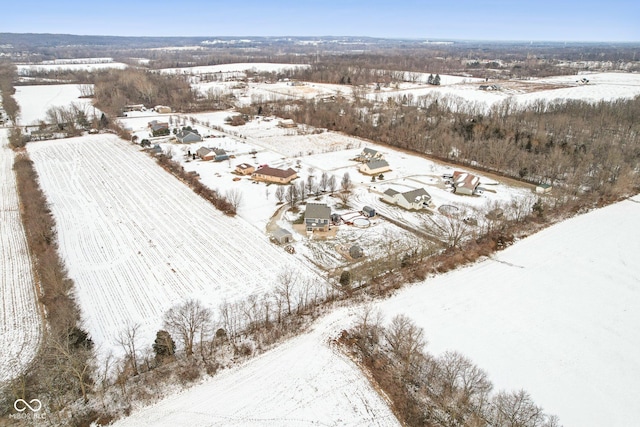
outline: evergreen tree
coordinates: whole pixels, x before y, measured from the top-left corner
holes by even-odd
[[[440,85],[441,78],[440,78],[439,74],[436,74],[436,75],[433,80],[433,84],[436,85]]]
[[[172,357],[175,353],[176,345],[173,339],[169,333],[165,330],[159,330],[157,333],[156,338],[152,347],[156,355],[156,359],[160,364],[167,358]]]
[[[433,74],[430,74],[428,78],[428,79],[427,83],[431,85],[435,83],[433,83],[434,78]]]

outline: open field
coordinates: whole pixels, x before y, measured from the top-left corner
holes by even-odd
[[[13,171],[14,153],[8,148],[7,131],[1,128],[0,133],[0,296],[0,349],[0,383],[14,377],[30,364],[36,354],[40,341],[42,324],[37,300],[34,277],[24,229],[21,220],[15,176]]]
[[[640,387],[637,381],[640,376],[640,337],[636,331],[640,320],[640,267],[636,259],[640,250],[640,229],[635,224],[640,211],[640,196],[569,220],[536,234],[497,254],[493,258],[456,271],[429,279],[425,282],[411,287],[378,305],[387,320],[398,314],[405,314],[425,329],[430,351],[438,354],[447,350],[461,351],[486,371],[497,389],[525,389],[546,412],[558,415],[564,426],[631,426],[640,418]]]
[[[46,114],[49,109],[53,107],[63,107],[68,108],[72,103],[82,108],[87,114],[90,120],[95,114],[99,115],[98,110],[93,107],[89,98],[80,98],[81,92],[78,85],[72,84],[62,84],[60,85],[49,85],[17,86],[14,97],[20,106],[20,116],[19,123],[22,125],[35,125],[42,121],[46,121]]]
[[[608,426],[621,427],[633,425],[640,415],[638,411],[640,364],[635,356],[640,350],[636,327],[640,319],[640,273],[635,255],[640,251],[640,234],[633,224],[640,208],[640,198],[635,198],[564,222],[517,243],[489,260],[436,277],[401,291],[390,299],[375,304],[387,321],[397,314],[406,314],[425,330],[429,351],[437,355],[447,350],[461,351],[487,372],[496,390],[525,389],[547,413],[558,415],[563,426]],[[207,418],[214,425],[299,425],[318,423],[329,425],[371,425],[375,420],[382,425],[394,425],[378,402],[377,391],[363,384],[364,377],[340,355],[335,354],[327,343],[356,320],[359,308],[338,310],[315,323],[312,332],[296,338],[244,365],[225,372],[203,384],[141,410],[116,425],[191,425]],[[332,418],[340,407],[343,415],[338,422]],[[374,409],[363,413],[363,405]]]
[[[372,387],[356,365],[329,342],[331,338],[339,333],[335,320],[347,314],[345,309],[321,318],[313,331],[293,339],[241,366],[224,371],[202,384],[135,412],[129,417],[115,423],[116,427],[171,426],[203,425],[214,426],[358,426],[396,426],[400,425],[385,402]]]
[[[294,270],[302,280],[312,281],[315,286],[323,286],[320,278],[294,258],[270,244],[266,237],[240,219],[226,217],[157,165],[137,148],[107,134],[30,144],[29,150],[57,223],[61,254],[76,285],[76,292],[86,328],[104,351],[113,345],[114,336],[128,324],[140,323],[142,327],[141,342],[151,343],[156,332],[161,326],[161,317],[166,309],[188,298],[196,298],[212,308],[227,300],[232,301],[273,290],[284,267]]]

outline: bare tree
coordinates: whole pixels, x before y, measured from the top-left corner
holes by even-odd
[[[243,199],[243,193],[237,188],[233,188],[226,191],[225,197],[231,205],[236,212],[242,203]],[[268,198],[268,194],[267,192],[267,196]]]
[[[435,237],[442,242],[445,247],[459,247],[465,239],[470,235],[471,231],[470,227],[464,219],[469,215],[464,211],[459,211],[456,213],[452,213],[444,215],[427,215],[424,225],[431,233]]]
[[[299,194],[297,186],[294,184],[292,184],[288,186],[288,187],[285,194],[285,199],[287,203],[289,203],[292,208],[295,206],[299,199]]]
[[[324,192],[327,190],[329,183],[329,176],[327,172],[325,171],[323,171],[320,178],[319,182],[319,186],[322,191]]]
[[[342,178],[341,183],[341,187],[344,193],[345,192],[350,192],[353,187],[353,185],[349,172],[345,172]]]
[[[130,363],[134,376],[139,374],[138,363],[138,356],[136,338],[137,333],[140,327],[139,322],[134,324],[127,324],[124,329],[119,332],[116,338],[116,343],[121,346],[125,353],[126,360]]]
[[[293,289],[297,281],[297,276],[293,269],[287,268],[278,275],[278,284],[276,290],[276,295],[286,304],[287,310],[287,314],[291,316],[291,307],[292,303]]]
[[[193,355],[194,341],[195,337],[203,330],[210,326],[212,319],[212,314],[210,309],[205,307],[198,301],[190,299],[180,305],[177,305],[169,309],[164,316],[164,325],[166,329],[180,337],[184,346],[186,353],[189,357]]]
[[[515,392],[507,392],[503,391],[494,396],[493,403],[494,410],[492,424],[501,427],[549,427],[557,424],[557,418],[553,416],[549,417],[544,414],[542,409],[535,404],[528,393],[524,390],[520,390]]]
[[[302,181],[298,181],[297,186],[297,191],[300,197],[300,199],[303,203],[306,200],[307,196],[306,186],[304,181],[300,180]]]
[[[275,195],[279,203],[283,203],[283,202],[285,198],[285,190],[283,186],[280,185],[276,188]]]
[[[337,187],[337,180],[335,176],[333,175],[331,175],[328,180],[328,186],[332,194],[336,191]]]
[[[392,351],[398,360],[404,367],[403,371],[408,370],[413,362],[422,355],[422,351],[426,344],[424,336],[423,330],[416,325],[410,318],[404,315],[397,315],[392,319],[391,323],[387,329],[385,337]]]

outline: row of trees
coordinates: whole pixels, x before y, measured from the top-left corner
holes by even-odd
[[[34,275],[38,283],[39,294],[38,299],[42,305],[46,323],[39,351],[28,371],[21,374],[0,392],[0,415],[4,415],[12,406],[12,402],[18,399],[28,400],[36,396],[44,402],[55,412],[80,399],[88,402],[95,364],[95,358],[92,342],[87,332],[80,327],[80,312],[73,297],[73,281],[67,276],[67,272],[58,252],[55,223],[44,194],[39,187],[37,175],[32,162],[23,152],[16,158],[14,166],[21,205],[21,215],[25,230],[31,258],[34,262]]]
[[[357,354],[363,366],[391,400],[394,412],[405,426],[455,427],[460,426],[489,427],[559,427],[558,417],[548,415],[535,404],[528,393],[522,390],[512,392],[504,391],[492,394],[493,386],[486,372],[460,353],[449,351],[437,357],[425,351],[427,342],[424,336],[424,331],[403,315],[395,316],[387,326],[383,325],[381,315],[365,309],[356,327],[342,333],[339,342]]]

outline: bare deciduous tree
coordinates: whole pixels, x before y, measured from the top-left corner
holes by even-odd
[[[167,311],[164,316],[164,325],[166,329],[173,333],[181,338],[187,356],[193,356],[194,341],[196,336],[204,329],[208,328],[211,324],[212,318],[212,314],[210,309],[205,307],[198,301],[190,299],[180,305],[174,306]]]
[[[226,191],[225,196],[227,200],[231,205],[236,212],[242,203],[243,199],[243,193],[237,188],[233,188]],[[267,198],[268,196],[268,191],[267,193]]]
[[[138,363],[138,354],[136,338],[137,333],[140,327],[139,322],[134,324],[128,324],[117,335],[115,340],[117,344],[121,346],[125,353],[125,358],[131,365],[134,376],[139,374]]]

